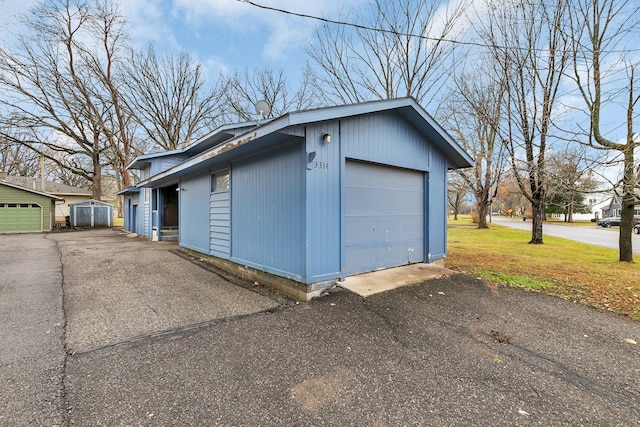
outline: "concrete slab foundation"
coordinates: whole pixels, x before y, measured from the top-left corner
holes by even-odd
[[[429,280],[444,277],[449,275],[453,272],[435,263],[430,264],[422,263],[386,269],[368,273],[347,277],[344,281],[339,283],[340,286],[361,296],[365,297],[395,289],[401,287],[419,283]]]

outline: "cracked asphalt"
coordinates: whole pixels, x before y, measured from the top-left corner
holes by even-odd
[[[472,277],[460,274],[364,298],[338,288],[312,302],[298,304],[221,272],[178,251],[174,245],[128,238],[109,229],[44,235],[0,235],[0,311],[2,347],[0,351],[0,425],[226,425],[375,426],[420,425],[640,425],[640,345],[640,324],[619,316],[520,289],[490,286]]]

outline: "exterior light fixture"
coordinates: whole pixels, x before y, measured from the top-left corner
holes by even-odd
[[[322,135],[322,141],[327,144],[331,142],[331,135],[327,133],[326,133]]]

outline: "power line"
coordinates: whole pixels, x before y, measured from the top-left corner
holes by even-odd
[[[439,42],[444,42],[461,45],[487,48],[514,49],[506,46],[496,45],[490,45],[483,43],[442,38],[438,38],[417,34],[401,32],[382,28],[378,28],[356,23],[331,19],[318,16],[291,11],[275,7],[260,4],[250,0],[235,0],[261,9],[289,15],[319,21],[330,24],[352,27],[354,28],[399,36],[414,38],[430,41]],[[617,53],[640,52],[640,48],[635,49],[619,50],[610,50],[609,53]],[[517,47],[515,49],[528,50],[546,51],[549,49],[536,49]]]

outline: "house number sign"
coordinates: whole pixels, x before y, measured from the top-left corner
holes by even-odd
[[[314,161],[313,166],[314,169],[329,169],[329,164],[328,162]]]

